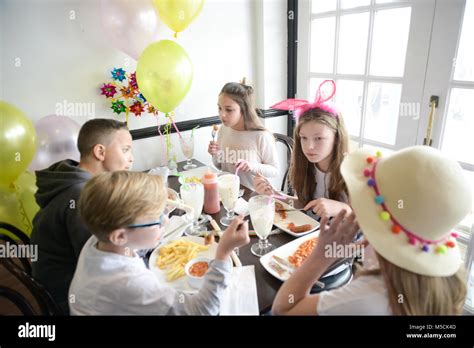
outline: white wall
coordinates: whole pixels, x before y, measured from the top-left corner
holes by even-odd
[[[57,106],[65,101],[80,104],[85,103],[94,109],[94,117],[117,118],[106,99],[100,95],[99,85],[110,80],[109,71],[114,67],[123,67],[128,65],[130,70],[135,70],[136,62],[110,44],[102,31],[99,8],[100,2],[96,0],[0,0],[1,50],[1,99],[13,104],[22,110],[34,121],[56,112]],[[194,78],[191,90],[176,110],[176,121],[217,115],[217,95],[224,83],[238,80],[245,76],[256,88],[259,107],[266,107],[286,97],[286,0],[207,0],[199,17],[184,31],[180,33],[177,41],[188,52],[194,65]],[[161,156],[160,139],[156,138],[135,141],[134,155],[136,159],[134,169],[139,170],[159,165]],[[210,138],[210,128],[196,131],[203,143],[196,144],[195,158],[208,163],[207,144]],[[131,115],[129,125],[131,130],[165,123],[161,113],[159,119],[145,114],[139,119]],[[172,39],[172,32],[161,23],[159,39]],[[81,124],[91,117],[80,112],[69,116]],[[175,135],[173,141],[179,160],[184,160]],[[285,118],[279,118],[281,124],[286,124]]]

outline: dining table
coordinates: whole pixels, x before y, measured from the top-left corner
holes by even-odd
[[[259,311],[260,315],[270,314],[271,308],[276,295],[282,283],[282,281],[274,277],[264,268],[260,262],[260,258],[254,255],[251,251],[251,246],[258,242],[258,237],[250,234],[250,243],[238,249],[237,254],[243,266],[253,265],[255,274]],[[277,233],[271,234],[268,238],[269,243],[275,248],[277,248],[292,241],[297,238],[280,230],[272,230]],[[168,178],[168,187],[178,192],[180,188],[179,176],[171,175]],[[219,225],[224,232],[225,227],[220,224],[219,220],[226,215],[226,211],[222,204],[219,212],[215,214],[209,214]],[[242,198],[248,202],[251,197],[258,194],[247,187],[240,185],[243,190]],[[177,172],[184,172],[183,166],[188,162],[184,161],[178,163]],[[193,163],[199,167],[206,166],[205,164],[194,159]],[[183,211],[177,210],[173,214],[184,215]],[[249,221],[249,232],[253,229],[250,219],[246,219]],[[295,201],[295,207],[299,207],[301,203]],[[212,230],[213,228],[209,223],[206,227]]]

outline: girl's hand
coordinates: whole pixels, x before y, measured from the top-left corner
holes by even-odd
[[[306,210],[312,209],[313,212],[322,218],[327,217],[333,217],[339,214],[342,210],[346,210],[349,213],[353,210],[345,203],[325,198],[318,198],[320,199],[310,201],[303,209]]]
[[[336,260],[341,258],[337,250],[331,250],[335,245],[338,250],[340,245],[344,246],[343,250],[347,250],[346,245],[350,245],[359,229],[359,226],[356,220],[354,213],[350,213],[350,215],[345,218],[347,212],[343,208],[331,223],[330,227],[327,226],[328,221],[327,217],[322,218],[320,226],[320,232],[316,246],[312,253],[312,257],[319,260],[323,259],[330,264]],[[350,257],[353,255],[343,255],[343,257]]]
[[[259,194],[267,195],[271,195],[275,193],[274,192],[272,186],[268,180],[263,176],[259,173],[257,173],[253,180],[253,184],[256,192]]]
[[[244,172],[250,172],[251,170],[251,164],[246,160],[239,159],[236,164],[236,168],[239,168],[239,171]]]
[[[218,143],[214,141],[210,141],[208,148],[208,153],[213,156],[218,154],[221,150],[221,149]]]

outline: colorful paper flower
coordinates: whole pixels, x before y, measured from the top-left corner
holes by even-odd
[[[121,82],[126,79],[125,73],[127,72],[121,68],[113,68],[115,69],[111,72],[113,80],[117,80]]]
[[[147,111],[148,113],[156,115],[158,114],[158,110],[153,106],[154,105],[148,104]]]
[[[123,97],[128,98],[133,98],[134,96],[134,90],[129,87],[123,87],[120,89],[120,93],[121,91]]]
[[[117,93],[116,88],[115,86],[109,83],[105,84],[105,82],[101,88],[101,94],[106,96],[108,98],[112,98]]]
[[[112,102],[111,108],[114,112],[115,113],[119,114],[126,111],[127,107],[126,107],[124,102],[120,100],[119,100]]]
[[[136,102],[130,106],[130,111],[136,115],[134,116],[138,116],[137,117],[141,116],[141,113],[144,112],[144,109],[142,105],[139,101]]]
[[[133,72],[130,76],[130,80],[129,84],[131,88],[136,89],[138,89],[138,85],[136,79],[136,72]]]

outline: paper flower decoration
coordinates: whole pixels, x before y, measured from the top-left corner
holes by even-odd
[[[142,112],[144,112],[144,108],[142,104],[141,103],[137,101],[130,107],[130,111],[136,115],[134,116],[140,117]]]
[[[116,87],[110,84],[105,84],[105,82],[101,88],[101,94],[106,96],[108,98],[115,97],[113,96],[117,93],[116,88]]]
[[[128,74],[123,68],[115,68],[111,71],[112,81],[105,83],[100,87],[102,96],[103,94],[107,99],[111,101],[111,109],[118,115],[125,112],[127,125],[128,123],[128,116],[129,112],[133,113],[136,117],[140,117],[142,113],[147,113],[155,116],[158,115],[158,110],[149,103],[147,101],[139,90],[135,72]]]
[[[114,70],[110,73],[112,74],[112,78],[121,82],[126,79],[125,73],[127,72],[121,68],[114,68]]]
[[[127,109],[124,102],[119,100],[117,101],[112,102],[112,104],[111,108],[114,112],[115,113],[119,114],[126,111]]]

